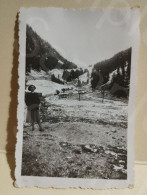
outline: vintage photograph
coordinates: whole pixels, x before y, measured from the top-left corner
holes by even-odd
[[[92,9],[78,10],[55,8],[49,8],[47,9],[27,9],[25,17],[25,38],[24,73],[23,116],[22,159],[21,160],[21,176],[49,177],[54,178],[74,178],[91,179],[114,180],[127,180],[128,176],[128,133],[131,129],[128,128],[128,115],[130,91],[132,71],[132,58],[135,34],[132,30],[134,26],[133,19],[136,15],[136,11],[124,10],[115,10],[111,9],[106,11],[98,9]]]

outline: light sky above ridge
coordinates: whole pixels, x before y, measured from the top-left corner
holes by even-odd
[[[39,13],[36,8],[33,12],[28,9],[25,20],[36,32],[42,38],[51,44],[62,56],[78,65],[79,66],[85,68],[89,65],[94,64],[100,61],[111,58],[115,54],[132,46],[133,34],[133,30],[132,21],[134,12],[128,9],[120,10],[107,10],[93,9],[77,10],[56,8],[44,9],[39,9]]]

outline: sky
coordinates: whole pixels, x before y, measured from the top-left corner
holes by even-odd
[[[75,10],[58,8],[39,9],[35,8],[33,12],[30,8],[26,11],[25,22],[31,26],[41,37],[48,42],[65,58],[73,62],[79,66],[86,68],[88,65],[92,65],[100,61],[111,58],[115,54],[132,46],[132,42],[134,37],[133,32],[133,21],[135,12],[128,10],[130,9],[120,10],[115,10],[111,9],[106,11],[98,9]]]

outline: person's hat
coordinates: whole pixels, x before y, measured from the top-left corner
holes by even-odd
[[[29,91],[31,91],[32,86],[35,90],[37,88],[33,85],[30,85],[28,88]]]

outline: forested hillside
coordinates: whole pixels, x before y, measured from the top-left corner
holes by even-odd
[[[130,77],[131,59],[131,48],[127,48],[129,49],[120,52],[113,56],[112,58],[99,62],[98,63],[94,65],[93,71],[91,77],[92,77],[91,82],[92,88],[95,89],[100,86],[107,86],[107,88],[111,88],[112,87],[114,83],[119,85],[120,86],[125,88],[129,88],[130,81]]]
[[[124,96],[128,96],[130,80],[131,57],[131,53],[132,49],[129,48],[116,54],[111,58],[97,63],[93,66],[92,72],[91,74],[88,69],[83,69],[78,67],[73,63],[67,60],[62,56],[47,42],[40,37],[31,27],[27,25],[26,32],[26,73],[31,72],[31,69],[39,72],[42,70],[46,72],[50,71],[52,81],[60,84],[64,84],[66,82],[70,82],[80,78],[80,76],[85,74],[87,72],[86,80],[91,83],[92,90],[98,89],[102,90],[113,91],[113,95],[117,95],[113,89],[114,84],[120,88],[121,88],[121,91],[125,90],[125,95]],[[59,72],[56,76],[52,71]],[[122,95],[119,91],[119,96]],[[90,73],[92,78],[90,80]],[[126,94],[127,91],[127,95]]]
[[[70,69],[77,68],[77,66],[73,63],[67,60],[63,57],[47,42],[42,39],[31,27],[27,25],[26,30],[26,72],[30,72],[31,69],[38,71],[42,70],[46,71],[51,70],[55,68],[64,69]]]

